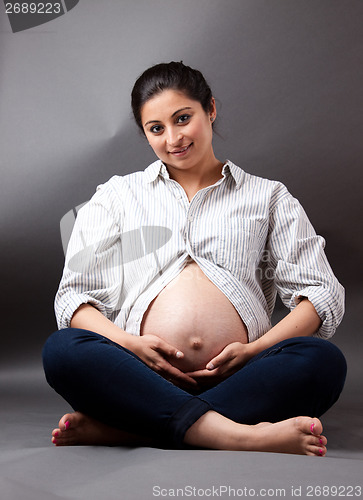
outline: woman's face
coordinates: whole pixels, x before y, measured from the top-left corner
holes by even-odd
[[[167,166],[172,175],[173,170],[184,170],[202,171],[210,165],[215,163],[215,159],[212,146],[212,124],[216,115],[216,111],[214,99],[212,99],[211,111],[206,113],[199,102],[191,99],[181,91],[173,90],[164,90],[147,101],[142,107],[141,116],[144,131],[150,145],[159,159]]]

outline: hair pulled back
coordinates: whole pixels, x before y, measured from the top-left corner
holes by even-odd
[[[141,119],[141,110],[144,104],[153,97],[165,90],[175,90],[182,91],[191,99],[199,102],[207,114],[211,109],[212,97],[212,93],[210,88],[201,72],[183,64],[182,62],[171,62],[158,64],[146,70],[136,81],[131,94],[131,104],[135,120],[140,129],[144,132]]]

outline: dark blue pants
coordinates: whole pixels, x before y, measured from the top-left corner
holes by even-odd
[[[197,395],[192,394],[175,386],[152,370],[133,353],[104,337],[86,330],[69,328],[55,332],[48,339],[43,350],[43,361],[47,381],[73,408],[112,426],[141,435],[153,436],[169,446],[181,447],[186,430],[208,410],[213,410],[239,423],[254,424],[264,421],[274,422],[300,415],[319,417],[333,405],[342,391],[346,374],[346,363],[343,355],[337,347],[328,341],[310,337],[302,337],[285,340],[262,352],[253,358],[240,370],[216,386]]]

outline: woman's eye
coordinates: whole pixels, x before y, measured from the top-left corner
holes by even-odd
[[[150,132],[156,134],[161,132],[162,131],[162,127],[159,125],[155,125],[150,128]]]
[[[184,114],[186,115],[181,115],[179,116],[177,121],[179,122],[177,123],[183,123],[187,122],[190,118],[190,115]]]

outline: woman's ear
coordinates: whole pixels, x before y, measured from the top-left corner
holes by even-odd
[[[214,97],[212,97],[211,102],[210,113],[209,111],[210,121],[213,123],[215,121],[217,114],[216,105]]]

